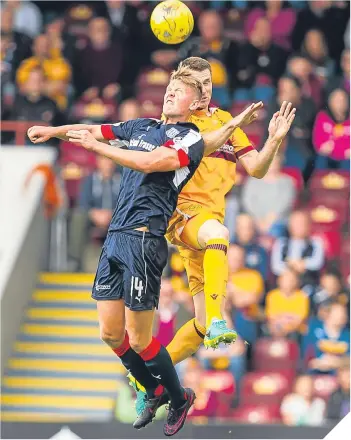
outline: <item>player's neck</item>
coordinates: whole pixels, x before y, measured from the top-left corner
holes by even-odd
[[[177,116],[175,117],[166,117],[165,121],[163,122],[166,124],[174,124],[188,121],[186,117]]]

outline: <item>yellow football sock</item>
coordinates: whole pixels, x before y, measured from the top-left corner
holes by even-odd
[[[226,239],[222,239],[212,239],[207,242],[203,265],[204,265],[204,288],[206,311],[206,328],[209,327],[213,318],[222,319],[221,308],[222,299],[225,293],[228,274],[228,270],[227,251],[229,243]]]
[[[202,343],[204,338],[206,329],[194,318],[189,321],[180,328],[172,340],[166,348],[171,358],[174,365],[178,364],[185,359],[189,357],[197,351]]]

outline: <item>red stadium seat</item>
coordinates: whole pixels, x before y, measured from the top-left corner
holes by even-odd
[[[298,344],[294,341],[282,339],[261,338],[256,343],[254,349],[254,366],[256,370],[263,371],[290,370],[296,370],[300,354]]]
[[[311,202],[308,206],[310,213],[312,224],[312,231],[319,233],[323,232],[336,231],[340,230],[345,221],[344,219],[345,215],[345,209],[343,206],[342,208],[330,207],[323,203],[315,203]]]
[[[254,404],[263,403],[279,404],[284,396],[291,391],[292,382],[295,374],[292,372],[277,371],[273,372],[260,372],[252,372],[246,374],[242,381],[240,392],[240,402],[244,404]]]
[[[302,174],[300,169],[293,167],[286,167],[282,169],[282,173],[287,175],[292,178],[294,183],[297,190],[300,191],[302,190],[304,185],[303,178]]]
[[[170,72],[160,68],[151,68],[144,71],[139,75],[137,82],[139,90],[142,90],[148,87],[163,87],[164,91],[168,85]]]
[[[231,414],[231,418],[237,422],[253,424],[266,424],[279,422],[280,418],[280,405],[274,405],[258,404],[256,405],[241,405],[237,408],[233,410]]]
[[[208,371],[203,374],[202,378],[205,388],[216,393],[217,397],[217,406],[216,415],[219,417],[226,417],[230,414],[231,406],[232,401],[235,394],[236,388],[235,381],[233,375],[228,371]]]
[[[350,189],[350,175],[348,171],[327,171],[317,170],[313,175],[310,181],[310,190],[314,193],[318,190],[323,190],[332,193],[336,196],[343,196],[349,193]]]
[[[68,143],[70,142],[61,141],[60,146],[60,164],[62,169],[61,174],[62,178],[64,179],[66,190],[71,206],[74,205],[79,193],[79,187],[82,178],[96,168],[96,155],[92,152],[86,150],[74,144]]]
[[[333,231],[312,231],[312,237],[319,237],[323,241],[326,258],[328,260],[339,258],[341,250],[341,234],[339,230]]]
[[[316,375],[318,376],[313,376],[313,393],[315,397],[319,397],[324,399],[327,400],[330,395],[338,388],[338,381],[337,377],[330,375]]]

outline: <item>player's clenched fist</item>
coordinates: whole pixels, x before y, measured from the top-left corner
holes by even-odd
[[[78,143],[79,144],[83,147],[88,150],[93,150],[97,143],[97,141],[93,135],[87,130],[69,130],[66,134],[67,137],[70,142]]]
[[[32,126],[27,132],[28,137],[31,141],[32,142],[36,144],[39,143],[47,142],[53,135],[52,131],[52,127],[40,126]]]

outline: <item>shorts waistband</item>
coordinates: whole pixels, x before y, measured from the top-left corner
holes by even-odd
[[[138,231],[138,230],[133,229],[130,229],[126,230],[121,230],[109,231],[108,234],[122,234],[134,236],[142,238],[146,238],[153,239],[158,238],[160,239],[164,237],[160,236],[157,236],[149,232]]]

